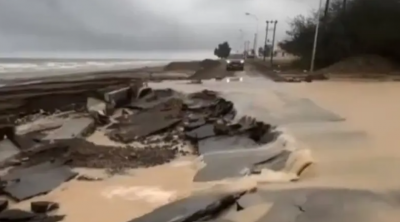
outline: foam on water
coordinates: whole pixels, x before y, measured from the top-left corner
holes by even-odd
[[[29,71],[59,70],[68,69],[72,70],[77,69],[88,69],[95,68],[93,69],[109,67],[111,68],[116,67],[137,67],[160,63],[160,61],[150,60],[148,61],[93,61],[71,62],[53,62],[31,63],[0,63],[0,75],[3,73],[15,73]]]

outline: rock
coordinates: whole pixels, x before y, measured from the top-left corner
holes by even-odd
[[[2,212],[8,208],[8,200],[0,200],[0,212]]]
[[[96,98],[89,97],[88,99],[87,97],[87,102],[86,107],[88,112],[102,113],[103,115],[107,113],[107,104],[106,102]]]
[[[59,209],[59,204],[54,202],[46,201],[33,201],[35,202],[31,202],[31,211],[35,213],[46,213]]]
[[[4,211],[0,213],[0,221],[4,221],[11,222],[13,221],[20,222],[30,221],[36,217],[36,214],[26,211],[18,209],[7,209],[9,210],[4,210]]]

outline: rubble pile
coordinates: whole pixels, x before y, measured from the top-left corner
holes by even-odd
[[[264,144],[276,139],[272,126],[248,117],[235,120],[236,111],[233,103],[224,99],[216,92],[207,90],[189,94],[183,94],[171,89],[152,89],[143,84],[139,87],[133,84],[118,88],[104,88],[87,93],[85,108],[77,113],[73,111],[48,115],[45,111],[41,115],[35,114],[33,119],[25,116],[25,120],[34,119],[42,124],[33,124],[29,127],[17,126],[11,123],[0,125],[0,136],[5,139],[0,141],[0,167],[13,167],[6,174],[0,177],[1,192],[19,202],[49,192],[63,183],[77,177],[78,173],[73,171],[73,167],[84,167],[105,169],[111,174],[122,173],[125,169],[154,166],[170,162],[178,156],[204,154],[213,149],[207,142],[211,139],[224,140],[238,138],[244,138],[254,146],[258,144]],[[85,138],[95,132],[99,133],[116,142],[119,146],[101,145],[92,143]]]
[[[53,81],[36,83],[19,85],[13,85],[5,86],[0,88],[0,123],[10,123],[19,120],[19,123],[28,121],[38,115],[42,116],[65,111],[74,111],[81,112],[85,110],[87,96],[94,96],[103,92],[109,92],[122,87],[140,87],[142,83],[138,78],[126,77],[117,78],[104,76],[100,78],[88,78],[57,81]]]

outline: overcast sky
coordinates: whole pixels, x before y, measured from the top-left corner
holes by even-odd
[[[249,12],[259,17],[259,43],[263,42],[265,29],[265,19],[278,19],[277,40],[284,39],[288,19],[298,14],[306,14],[318,6],[318,0],[0,0],[0,54],[37,51],[44,52],[83,51],[87,52],[100,51],[129,51],[182,50],[206,50],[214,48],[218,43],[228,40],[235,49],[239,46],[240,28],[244,31],[246,39],[253,40],[254,33],[256,28],[256,20],[243,14]]]

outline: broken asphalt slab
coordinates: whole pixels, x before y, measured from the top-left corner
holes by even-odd
[[[231,151],[239,149],[249,149],[256,148],[258,145],[255,141],[245,136],[241,135],[242,136],[222,136],[210,138],[199,141],[198,146],[199,152],[202,154],[209,154],[215,152],[227,151]]]
[[[335,188],[302,188],[300,189],[274,190],[274,191],[263,190],[244,196],[237,201],[239,205],[245,208],[240,212],[246,215],[246,209],[265,203],[272,205],[266,214],[262,215],[258,220],[251,220],[249,216],[248,219],[240,222],[278,221],[283,222],[318,222],[323,221],[334,222],[339,221],[343,222],[366,221],[394,221],[400,216],[400,205],[390,195],[364,190],[358,190]]]
[[[42,139],[45,140],[49,140],[68,139],[77,137],[81,137],[93,131],[95,127],[95,123],[93,119],[91,118],[71,118],[64,122],[62,126],[49,134]]]
[[[131,101],[133,94],[135,93],[133,87],[126,87],[118,89],[108,92],[105,93],[104,96],[106,102],[113,105],[113,107],[119,107],[123,105],[124,104],[126,104]]]
[[[164,111],[158,110],[144,111],[129,116],[124,120],[119,123],[112,125],[111,128],[115,128],[109,133],[110,138],[116,141],[127,143],[161,132],[167,129],[172,128],[182,121],[179,117],[180,109],[175,109]]]
[[[340,122],[346,119],[332,112],[321,107],[316,104],[311,100],[306,98],[296,98],[281,92],[275,91],[274,93],[285,103],[283,110],[284,112],[280,113],[278,122],[282,124],[300,123],[327,122]]]
[[[283,152],[284,148],[278,145],[271,144],[271,146],[261,147],[250,149],[239,149],[231,151],[213,152],[203,155],[202,159],[205,164],[205,166],[197,172],[194,178],[194,182],[204,182],[215,181],[229,178],[233,178],[248,175],[255,164],[265,161],[277,156]]]
[[[147,110],[155,107],[172,99],[179,99],[179,94],[171,89],[161,89],[153,90],[149,88],[143,92],[144,95],[133,100],[127,105],[126,106],[130,108],[137,109]]]
[[[61,221],[63,220],[65,216],[63,215],[55,215],[49,216],[45,214],[38,214],[18,209],[9,209],[0,213],[0,222],[56,222]]]
[[[45,170],[38,170],[31,174],[23,176],[16,180],[8,181],[3,191],[8,194],[17,201],[25,200],[38,195],[45,194],[49,192],[57,187],[63,183],[70,180],[76,176],[77,176],[77,173],[72,171],[68,166],[58,166]]]
[[[314,222],[327,221],[331,222],[342,221],[346,222],[363,221],[396,221],[400,213],[400,206],[399,202],[389,195],[365,190],[357,190],[337,188],[325,188],[314,187],[310,188],[289,189],[281,190],[259,190],[251,193],[247,193],[238,197],[231,198],[229,203],[224,206],[224,214],[214,214],[212,209],[215,209],[222,201],[221,197],[217,198],[213,196],[206,195],[194,196],[165,205],[141,217],[134,219],[128,222],[155,222],[160,221],[183,222],[194,222],[203,221],[214,222],[218,221],[239,222],[267,222],[271,221],[290,222]],[[254,212],[256,206],[262,206],[263,208],[258,208],[260,212]],[[259,214],[258,216],[251,214]]]
[[[206,90],[190,94],[185,96],[171,89],[164,90],[149,90],[142,98],[133,99],[133,103],[140,102],[147,104],[137,111],[129,113],[119,118],[113,119],[114,123],[109,129],[109,138],[125,143],[136,141],[141,141],[151,135],[167,131],[168,136],[190,139],[200,141],[199,147],[200,153],[204,155],[206,167],[196,175],[207,175],[210,170],[216,172],[200,180],[213,180],[217,178],[226,178],[243,175],[243,171],[248,170],[255,164],[271,158],[269,151],[257,153],[260,149],[255,144],[272,142],[262,137],[271,133],[271,125],[248,118],[233,122],[236,112],[233,103],[218,96],[217,92]],[[5,191],[19,201],[39,194],[48,192],[56,187],[65,180],[74,177],[74,173],[67,170],[67,166],[61,165],[55,166],[48,163],[43,165],[38,164],[49,159],[71,159],[70,166],[79,167],[105,168],[118,171],[126,168],[147,167],[162,164],[170,161],[181,152],[176,144],[157,146],[150,145],[143,149],[127,146],[123,149],[116,147],[99,146],[75,137],[83,137],[93,130],[96,125],[92,117],[68,118],[62,126],[41,139],[34,146],[23,151],[21,161],[22,167],[33,166],[23,170],[15,170],[14,174],[8,175],[9,180]],[[194,116],[199,118],[196,126],[183,127],[177,127],[184,120],[188,120]],[[100,100],[89,101],[89,108],[107,109],[107,105]],[[209,140],[204,143],[202,139],[219,136],[215,141]],[[120,106],[133,104],[124,97],[125,102]],[[33,184],[30,189],[26,189],[26,183]],[[239,163],[232,167],[228,162]],[[195,106],[191,107],[184,104],[186,102]],[[221,158],[212,158],[211,154],[216,156]],[[126,91],[120,90],[115,95]],[[215,166],[214,161],[221,162]],[[37,181],[45,181],[45,185]],[[152,103],[151,107],[146,103]],[[105,115],[106,118],[112,118]]]
[[[130,126],[126,126],[121,129],[118,129],[114,131],[110,134],[110,138],[116,141],[125,143],[129,143],[139,139],[143,139],[143,138],[163,131],[181,122],[181,119],[176,118],[174,119],[169,119],[155,118],[152,120],[156,122],[148,122],[147,124],[139,125],[140,124]]]
[[[11,159],[15,156],[20,153],[20,149],[10,140],[8,139],[4,139],[0,141],[0,164],[4,164],[7,161]]]
[[[159,221],[180,222],[186,222],[207,221],[212,218],[218,216],[222,212],[230,207],[236,203],[236,200],[244,193],[236,193],[227,195],[224,196],[215,194],[207,194],[189,197],[166,205],[159,208],[150,213],[138,218],[128,221],[131,222],[155,222]]]

